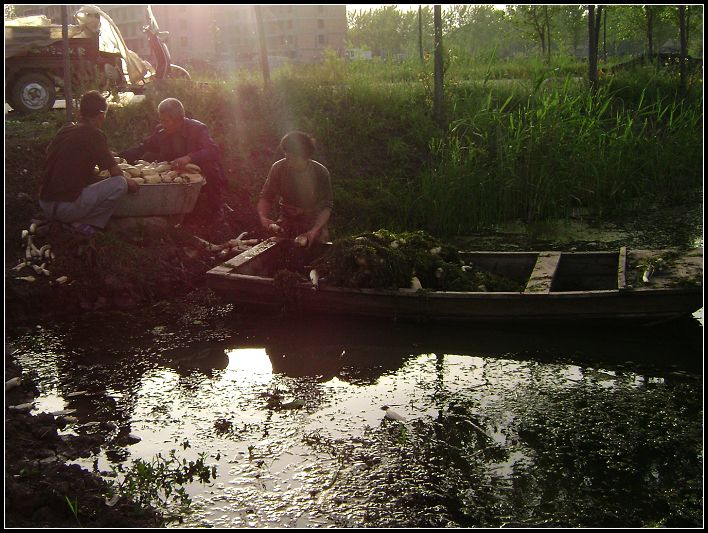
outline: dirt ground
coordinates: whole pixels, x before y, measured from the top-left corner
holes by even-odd
[[[5,187],[5,328],[35,324],[61,316],[67,318],[83,312],[119,310],[128,313],[155,302],[184,294],[202,285],[205,272],[225,258],[207,250],[195,237],[219,244],[248,230],[250,237],[258,236],[257,220],[249,192],[232,183],[225,199],[230,208],[224,219],[207,224],[198,216],[187,218],[175,228],[175,221],[158,217],[119,220],[103,234],[87,239],[50,225],[41,226],[33,236],[35,246],[50,245],[55,257],[44,264],[49,276],[33,271],[31,265],[13,270],[25,257],[26,243],[21,236],[23,230],[29,230],[32,222],[41,218],[35,194],[46,141],[16,135],[8,128],[6,134]],[[72,459],[90,456],[102,443],[92,438],[62,436],[57,432],[63,423],[61,417],[45,413],[33,415],[15,407],[32,402],[38,391],[14,361],[6,343],[5,358],[5,527],[160,527],[160,513],[123,500],[109,507],[104,500],[107,486],[104,480],[79,466],[65,464]],[[22,378],[21,384],[8,390],[8,382],[17,376]],[[199,202],[194,213],[203,213]],[[56,282],[63,277],[68,279],[63,283]]]

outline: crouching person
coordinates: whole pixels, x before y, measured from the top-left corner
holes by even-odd
[[[160,102],[157,108],[160,122],[149,137],[138,145],[123,151],[119,155],[132,164],[139,159],[150,161],[166,161],[175,169],[183,168],[189,163],[199,165],[206,182],[191,218],[209,224],[223,221],[224,214],[224,195],[227,189],[227,180],[223,169],[220,149],[210,134],[207,125],[197,120],[186,117],[183,104],[177,98],[167,98]]]
[[[39,203],[48,220],[62,222],[79,233],[89,236],[104,228],[114,212],[118,201],[128,192],[138,191],[139,184],[130,178],[125,178],[108,147],[107,139],[101,128],[104,123],[108,107],[106,99],[97,91],[89,91],[82,96],[79,110],[80,122],[62,127],[48,147],[40,184]],[[101,170],[108,170],[111,176],[102,180],[93,173],[96,166]]]

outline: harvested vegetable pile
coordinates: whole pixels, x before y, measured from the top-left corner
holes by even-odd
[[[352,288],[413,288],[446,291],[523,291],[519,283],[463,264],[456,249],[443,243],[422,231],[401,233],[395,233],[382,229],[375,232],[362,234],[337,240],[326,254],[313,263],[313,267],[329,284]]]

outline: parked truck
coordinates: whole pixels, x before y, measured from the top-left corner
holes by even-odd
[[[83,6],[74,16],[76,23],[68,26],[68,38],[72,86],[85,87],[89,84],[93,89],[140,93],[147,84],[156,80],[176,77],[189,79],[190,75],[184,68],[172,64],[166,41],[167,32],[161,32],[149,5],[146,11],[146,24],[143,29],[149,41],[151,50],[156,60],[156,67],[128,48],[118,28],[110,17],[97,6]],[[64,80],[64,47],[61,24],[56,24],[43,15],[13,19],[5,21],[5,101],[16,111],[26,113],[51,109],[57,97],[63,96]]]

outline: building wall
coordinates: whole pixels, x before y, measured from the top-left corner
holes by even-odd
[[[212,61],[215,55],[213,6],[203,5],[175,5],[153,4],[152,9],[161,31],[169,31],[167,43],[171,54],[173,63],[181,65],[188,65],[197,61]]]

